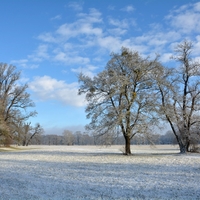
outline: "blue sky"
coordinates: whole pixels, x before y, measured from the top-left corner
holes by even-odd
[[[166,65],[170,65],[170,60],[169,58],[173,51],[174,46],[185,39],[191,40],[194,44],[197,59],[200,51],[200,1],[194,0],[87,0],[83,1],[55,0],[0,0],[0,25],[1,29],[0,34],[0,62],[16,65],[17,69],[22,71],[22,77],[21,81],[29,85],[29,92],[36,105],[35,109],[38,113],[37,117],[30,119],[33,124],[39,122],[43,127],[47,134],[61,134],[65,128],[74,131],[80,130],[83,131],[83,127],[90,121],[86,119],[84,110],[86,103],[83,96],[77,96],[78,86],[77,73],[82,72],[92,77],[99,72],[103,70],[109,58],[110,52],[118,52],[122,46],[138,51],[145,56],[153,56],[158,52],[161,56],[160,61]]]

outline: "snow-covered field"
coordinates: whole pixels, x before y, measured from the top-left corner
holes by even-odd
[[[37,199],[44,200],[56,199],[60,200],[65,199],[186,199],[200,199],[200,154],[194,154],[180,155],[176,146],[158,146],[154,148],[146,146],[132,146],[132,156],[123,156],[121,152],[122,146],[114,146],[108,147],[96,146],[31,146],[22,148],[20,150],[4,151],[0,151],[0,199],[11,200],[26,200]]]

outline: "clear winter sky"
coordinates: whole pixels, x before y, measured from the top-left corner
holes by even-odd
[[[194,0],[82,0],[78,1],[68,0],[0,0],[0,62],[16,65],[17,69],[22,71],[22,77],[21,81],[29,85],[29,92],[36,105],[35,109],[38,113],[37,117],[31,118],[32,124],[39,122],[43,127],[47,134],[61,134],[65,128],[73,131],[82,130],[85,124],[90,121],[86,119],[84,110],[86,103],[83,96],[77,96],[78,86],[77,73],[82,72],[92,77],[99,72],[103,70],[108,60],[111,52],[118,52],[122,46],[138,51],[143,55],[152,55],[152,59],[156,52],[161,55],[161,61],[166,65],[170,64],[169,58],[175,45],[185,39],[193,40],[195,52],[200,55],[200,1]]]

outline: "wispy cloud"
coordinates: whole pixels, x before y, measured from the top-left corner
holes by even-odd
[[[39,62],[43,60],[49,59],[50,55],[49,57],[48,50],[48,45],[46,44],[42,44],[38,46],[38,47],[33,54],[32,54],[27,57],[33,61]]]
[[[55,38],[52,34],[52,33],[47,32],[45,33],[40,34],[37,38],[42,41],[45,42],[54,43],[58,42],[57,38]]]
[[[28,59],[22,59],[18,60],[12,60],[11,63],[15,65],[19,65],[23,67],[27,67]]]
[[[94,9],[90,9],[90,12],[88,13],[80,13],[78,14],[78,18],[75,22],[71,23],[65,23],[59,26],[58,29],[53,32],[49,32],[40,34],[37,38],[44,42],[55,43],[59,43],[71,39],[69,38],[74,38],[81,37],[81,38],[93,35],[96,36],[101,35],[102,33],[102,28],[98,27],[95,27],[95,24],[98,23],[102,23],[101,13],[98,10]]]
[[[113,5],[109,5],[108,8],[108,10],[115,10],[115,6]]]
[[[68,84],[64,81],[55,79],[50,77],[51,76],[45,76],[39,77],[35,77],[33,81],[29,83],[29,88],[33,91],[37,98],[38,99],[42,101],[45,101],[49,99],[56,100],[61,102],[67,105],[70,105],[80,107],[85,105],[84,96],[82,96],[78,95],[78,83],[75,82],[75,83]]]
[[[61,15],[57,15],[53,17],[52,16],[51,20],[60,20],[62,18]]]
[[[199,56],[200,48],[200,35],[198,35],[195,37],[195,41],[193,43],[193,52],[192,50],[193,55],[198,56]]]
[[[57,31],[56,32],[56,33],[61,35],[67,39],[77,37],[77,36],[82,34],[89,35],[98,35],[102,33],[102,30],[99,28],[94,28],[91,23],[82,23],[76,22],[78,23],[69,24],[65,24],[61,25]]]
[[[128,28],[130,24],[127,19],[119,20],[115,18],[109,18],[109,23],[114,26],[124,28]]]
[[[111,26],[112,27],[108,29],[108,30],[110,34],[110,35],[117,36],[126,34],[129,29],[133,26],[136,27],[136,25],[137,25],[135,20],[133,19],[132,18],[119,20],[119,19],[109,17],[109,20],[108,21]],[[115,28],[112,28],[113,27]]]
[[[160,58],[160,61],[164,63],[166,63],[172,61],[171,58],[173,54],[171,53],[163,53]]]
[[[133,12],[135,10],[133,6],[131,5],[129,5],[121,9],[122,11],[129,12]]]
[[[22,59],[18,60],[13,60],[12,59],[11,64],[22,67],[23,68],[35,69],[38,68],[39,65],[35,64],[31,64],[28,59]]]
[[[84,57],[77,55],[73,54],[72,56],[72,53],[68,52],[60,51],[61,50],[56,50],[54,51],[55,53],[53,57],[53,60],[56,61],[57,61],[67,64],[67,65],[72,64],[84,64],[82,65],[89,63],[90,59],[86,57]]]
[[[95,73],[94,75],[94,70],[98,69],[97,68],[96,66],[91,65],[87,65],[86,67],[72,68],[72,70],[70,71],[80,74],[78,73],[83,73],[83,74],[88,76],[92,78],[93,76],[94,78]]]
[[[76,2],[71,2],[68,4],[68,8],[69,7],[77,11],[81,11],[83,8],[83,2],[78,2],[80,3]]]
[[[171,26],[180,31],[186,34],[187,33],[195,32],[196,33],[200,33],[200,2],[193,4],[188,4],[175,9],[171,11],[169,15],[166,16],[166,20],[168,20]]]
[[[112,35],[115,36],[119,36],[123,35],[127,33],[127,30],[126,29],[118,28],[114,28],[106,30]]]

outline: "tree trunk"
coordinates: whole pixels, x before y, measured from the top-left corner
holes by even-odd
[[[185,154],[187,151],[189,147],[187,144],[189,143],[184,144],[182,141],[180,136],[177,135],[179,134],[177,134],[173,125],[170,119],[168,117],[168,122],[170,123],[171,127],[176,138],[177,142],[179,146],[180,152],[181,154]]]
[[[24,140],[23,139],[22,146],[25,146],[26,145],[26,141]]]
[[[179,137],[181,136],[179,136],[177,141],[179,145],[180,152],[181,154],[185,154],[185,153],[189,152],[190,142],[189,138],[187,137],[186,136],[185,140],[183,140]]]
[[[187,145],[181,144],[179,144],[180,152],[181,154],[185,154],[187,151]]]
[[[126,136],[125,137],[125,155],[130,155],[131,153],[131,146],[130,148],[131,144],[130,141],[131,141],[130,137],[128,136],[130,135]]]
[[[189,152],[190,152],[190,142],[189,140],[186,147],[186,151]]]

